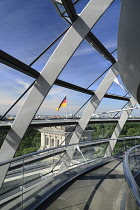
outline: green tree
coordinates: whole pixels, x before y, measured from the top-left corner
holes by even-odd
[[[30,153],[37,151],[39,149],[41,142],[41,135],[39,131],[37,129],[33,128],[28,128],[28,129],[25,134],[21,142],[15,155],[15,157]]]

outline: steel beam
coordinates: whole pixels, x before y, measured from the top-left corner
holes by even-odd
[[[23,73],[36,79],[40,74],[39,72],[35,70],[31,67],[30,67],[24,63],[15,58],[7,53],[1,50],[0,51],[0,62],[17,70]]]
[[[70,83],[57,79],[55,82],[55,85],[59,85],[59,86],[67,88],[73,90],[83,93],[90,95],[94,95],[95,93],[95,91],[87,89],[84,88]],[[119,100],[129,101],[130,98],[129,97],[125,97],[112,94],[109,94],[107,93],[103,96],[106,98],[114,99]]]
[[[67,82],[63,82],[65,81],[59,80],[57,79],[55,82],[56,85],[67,88],[73,90],[84,93],[88,94],[93,96],[95,93],[96,92],[91,90],[85,89],[83,88],[69,83]],[[25,91],[13,104],[5,113],[0,119],[1,120],[5,119],[4,118],[9,112],[18,102],[28,91],[33,85],[35,83],[33,82]],[[120,96],[109,94],[105,94],[104,97],[107,98],[119,100],[129,101],[129,98],[127,97]],[[83,105],[84,106],[87,102]]]
[[[29,90],[33,85],[35,83],[33,82],[24,92],[13,104],[5,113],[4,115],[3,113],[3,115],[0,119],[1,120],[5,119],[4,118],[10,111],[20,100]]]
[[[120,133],[122,130],[129,116],[133,110],[131,109],[126,110],[128,111],[123,111],[122,115],[121,115],[120,119],[119,119],[117,124],[111,137],[111,139],[112,139],[114,140],[110,140],[109,143],[108,148],[107,146],[105,157],[110,156],[112,155],[113,149],[114,149],[117,142],[118,136],[119,138]],[[133,108],[137,103],[133,97],[132,97],[128,103],[127,107],[125,108]]]
[[[64,120],[59,119],[55,120],[54,119],[52,120],[33,120],[29,126],[29,127],[38,128],[46,127],[57,126],[73,125],[77,125],[79,120],[80,119],[62,119]],[[118,120],[120,119],[106,119],[102,118],[104,119],[91,119],[89,122],[89,124],[95,124],[112,123],[118,123]],[[0,123],[0,130],[10,129],[13,123],[13,121],[9,122],[11,121],[2,121],[2,123]],[[127,122],[136,123],[140,123],[140,119],[127,119]]]
[[[116,61],[112,55],[104,46],[96,37],[97,36],[93,35],[94,34],[90,31],[86,37],[86,40],[100,53],[104,58],[108,60],[109,60],[113,65]]]
[[[109,71],[106,76],[101,83],[97,90],[96,90],[95,94],[90,101],[90,102],[87,106],[76,127],[70,140],[69,144],[73,144],[74,143],[78,144],[86,127],[88,124],[92,115],[96,110],[102,99],[109,88],[114,81],[114,80],[118,75],[117,67],[117,63],[115,63]],[[62,162],[60,168],[59,173],[61,173],[67,170],[68,170],[69,167],[74,153],[76,149],[76,146],[71,146],[66,149],[66,152],[62,160]]]
[[[112,63],[114,64],[116,61],[109,51],[105,48],[103,44],[95,37],[91,31],[90,31],[86,37],[86,39],[92,47],[94,47],[104,58],[108,60]],[[71,20],[72,23],[76,20],[78,16],[75,9],[73,4],[71,0],[62,0],[63,5],[65,8],[68,15]]]
[[[69,27],[61,33],[48,47],[42,52],[31,62],[29,66],[32,66],[39,58],[53,46],[64,34],[68,31]]]
[[[17,59],[1,50],[0,51],[0,61],[5,64],[16,69],[17,70],[27,75],[32,77],[33,78],[37,79],[39,77],[40,73],[31,67]],[[94,91],[86,89],[81,87],[64,81],[57,79],[56,79],[54,83],[56,85],[63,87],[80,92],[91,95],[94,95]],[[129,101],[129,97],[117,96],[118,95],[109,94],[105,94],[106,99],[107,98],[110,98],[120,100]]]
[[[62,0],[63,6],[64,6],[69,17],[72,23],[76,20],[78,16],[75,9],[73,4],[71,0]]]
[[[37,79],[25,101],[16,117],[16,118],[11,127],[7,135],[1,148],[0,153],[1,161],[4,161],[8,159],[12,159],[31,121],[41,105],[52,86],[59,75],[74,53],[78,47],[84,39],[93,26],[97,21],[112,2],[114,0],[91,0],[67,32],[50,58]],[[0,186],[1,186],[7,173],[9,166],[9,164],[0,168]]]

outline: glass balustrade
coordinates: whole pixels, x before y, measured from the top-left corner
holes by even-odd
[[[124,172],[126,179],[125,195],[124,200],[125,205],[125,209],[129,210],[132,209],[137,210],[135,209],[140,209],[140,146],[135,146],[130,149],[129,149],[125,155],[124,162]]]
[[[108,147],[110,139],[106,139],[102,140],[87,141],[77,144],[65,145],[48,149],[17,157],[9,161],[1,162],[0,166],[2,170],[6,164],[10,164],[9,169],[2,186],[0,190],[0,209],[6,208],[7,209],[13,208],[20,209],[24,209],[28,206],[30,209],[33,204],[37,206],[38,201],[48,197],[54,192],[69,181],[85,171],[109,160],[110,157],[105,158],[106,148]],[[134,149],[129,157],[129,166],[132,173],[136,180],[139,175],[139,165],[140,157],[139,159],[140,148]],[[118,141],[116,145],[118,144],[112,155],[123,157],[126,150],[131,144],[132,140],[123,138]],[[64,173],[60,173],[59,170],[67,151],[72,152],[74,147],[74,152],[73,157],[70,162],[68,169]],[[137,141],[133,138],[133,143],[138,143],[138,138]]]

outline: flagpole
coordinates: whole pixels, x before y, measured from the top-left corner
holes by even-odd
[[[66,120],[68,117],[68,97],[66,93]]]

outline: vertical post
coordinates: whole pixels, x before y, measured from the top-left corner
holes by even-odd
[[[68,97],[66,93],[66,120],[68,117]]]

